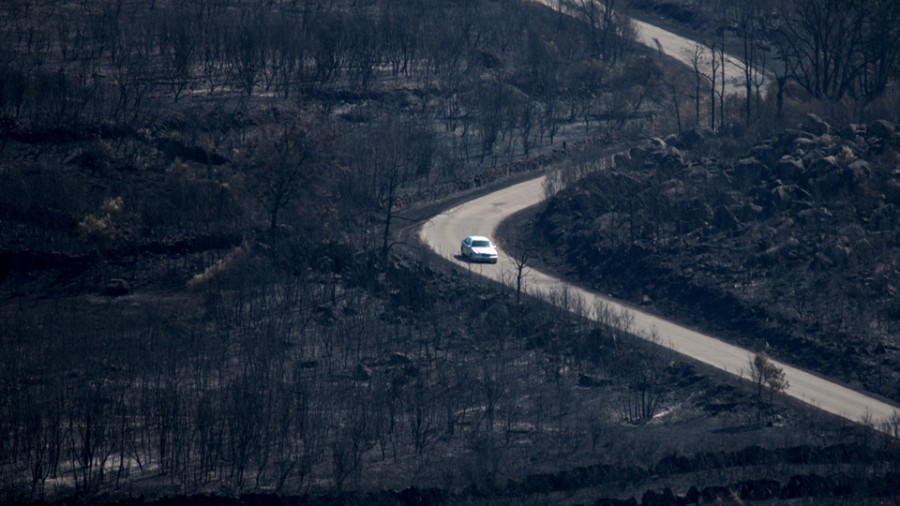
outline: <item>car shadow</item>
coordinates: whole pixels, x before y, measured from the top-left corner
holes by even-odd
[[[461,254],[457,254],[453,256],[457,260],[461,262],[473,265],[495,265],[495,262],[479,262],[472,260],[468,257]]]

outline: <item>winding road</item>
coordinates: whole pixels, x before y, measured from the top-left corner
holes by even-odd
[[[712,71],[712,64],[708,48],[702,44],[646,22],[631,18],[637,42],[674,59],[691,69],[696,63],[698,72],[708,79]],[[724,69],[716,70],[717,75],[724,75],[725,95],[742,95],[746,93],[745,82],[746,78],[744,62],[740,59],[725,53]],[[533,0],[549,8],[575,16],[579,16],[579,7],[589,0],[570,1],[559,0]],[[753,72],[753,87],[764,90],[767,82],[774,77],[769,70],[760,69]]]
[[[498,264],[471,264],[459,257],[459,243],[465,236],[475,234],[492,236],[501,222],[515,213],[540,202],[545,198],[544,183],[546,176],[541,176],[471,200],[438,214],[423,224],[419,230],[419,237],[422,242],[446,259],[487,278],[514,286],[517,268],[515,260],[501,250]],[[750,362],[755,354],[749,351],[651,314],[641,311],[619,301],[579,288],[560,279],[533,269],[525,268],[524,289],[530,294],[540,296],[558,294],[565,290],[570,294],[577,294],[585,303],[582,307],[592,308],[604,304],[610,309],[630,316],[633,322],[628,330],[641,337],[657,336],[660,344],[677,352],[741,378],[749,378]],[[876,429],[887,431],[887,421],[897,414],[897,407],[786,364],[773,361],[777,366],[782,368],[789,383],[786,394],[814,407],[854,422],[872,424]]]
[[[460,239],[473,234],[493,236],[500,223],[517,212],[541,202],[546,196],[544,175],[466,202],[443,212],[427,221],[419,230],[419,239],[441,256],[483,276],[510,285],[515,285],[517,269],[515,260],[501,250],[498,264],[470,264],[458,256]],[[585,290],[560,279],[534,269],[525,268],[524,289],[530,294],[544,297],[565,291],[580,297],[584,303],[581,307],[592,308],[604,304],[610,309],[626,316],[630,324],[627,330],[641,337],[653,336],[660,344],[677,352],[741,378],[749,378],[750,365],[755,353],[640,310],[611,298]],[[896,406],[799,369],[773,360],[775,365],[782,368],[789,385],[784,393],[811,406],[854,422],[869,424],[888,433],[889,419],[900,421],[900,413]],[[697,43],[649,24],[636,21],[637,38],[643,44],[655,47],[690,66],[690,55],[697,47]],[[741,87],[736,85],[742,77],[742,64],[735,58],[729,57],[726,73],[731,92],[741,93]],[[559,0],[536,0],[555,9],[561,9]]]

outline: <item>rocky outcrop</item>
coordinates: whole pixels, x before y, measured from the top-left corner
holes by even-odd
[[[584,277],[584,281],[667,315],[693,318],[693,324],[730,328],[737,344],[753,347],[763,344],[756,336],[765,335],[772,352],[798,364],[896,398],[900,389],[900,367],[884,367],[900,362],[900,349],[888,348],[888,361],[874,357],[866,350],[892,338],[900,306],[894,298],[900,290],[900,248],[893,233],[900,225],[900,172],[895,161],[900,155],[900,134],[893,123],[884,120],[836,127],[812,114],[799,124],[736,148],[734,137],[719,137],[702,127],[662,139],[648,139],[616,159],[616,170],[598,172],[550,201],[534,222],[545,238],[566,261],[566,271]]]

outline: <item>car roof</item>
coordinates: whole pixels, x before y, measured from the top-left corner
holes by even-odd
[[[478,240],[484,240],[489,241],[491,240],[487,237],[478,235],[472,235],[474,236],[470,236],[467,238],[473,241]]]

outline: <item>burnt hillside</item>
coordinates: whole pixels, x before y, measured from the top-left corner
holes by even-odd
[[[896,166],[900,139],[892,123],[884,121],[835,127],[811,114],[804,123],[755,139],[737,134],[715,135],[702,128],[664,139],[652,139],[616,158],[616,169],[595,172],[580,185],[555,196],[533,219],[533,240],[544,244],[542,261],[592,287],[662,312],[687,323],[722,332],[749,349],[764,350],[787,361],[894,399],[900,397],[896,326],[899,315],[896,299],[900,271],[896,231],[900,214],[900,182]]]
[[[895,442],[735,382],[649,345],[612,326],[599,326],[544,301],[518,298],[467,269],[440,262],[401,233],[444,206],[517,178],[565,163],[582,148],[679,128],[669,112],[697,106],[684,124],[704,122],[713,102],[689,90],[702,79],[634,44],[626,18],[597,16],[590,3],[572,17],[519,0],[7,0],[0,7],[0,364],[0,502],[17,504],[338,503],[595,503],[714,500],[718,497],[884,497],[897,491]],[[770,122],[757,107],[749,121]]]

